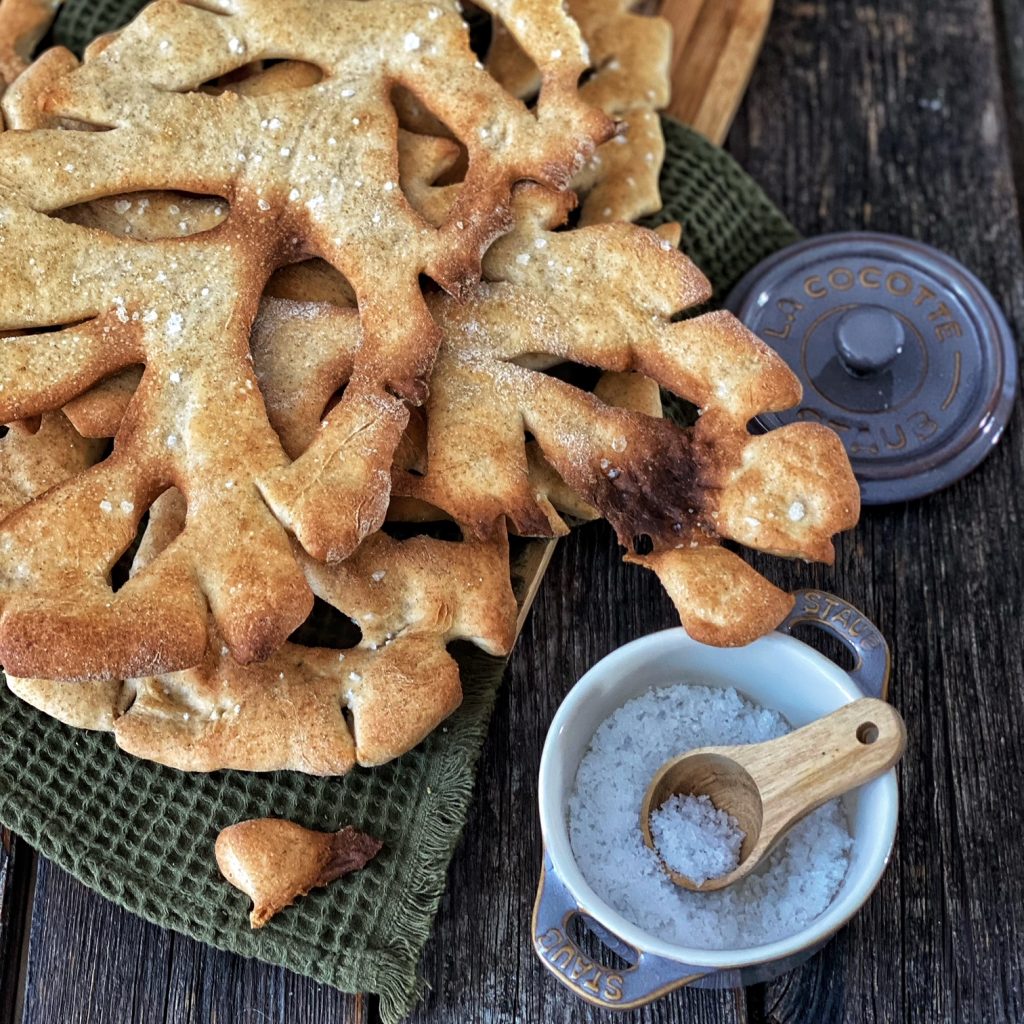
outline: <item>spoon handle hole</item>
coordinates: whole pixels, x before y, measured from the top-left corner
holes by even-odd
[[[869,745],[873,743],[878,739],[879,733],[878,727],[872,722],[865,722],[860,725],[856,732],[857,739],[861,744]]]

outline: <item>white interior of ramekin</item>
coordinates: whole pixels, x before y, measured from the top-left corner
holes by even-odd
[[[593,890],[577,867],[568,835],[566,809],[579,764],[601,722],[625,702],[652,687],[686,682],[732,687],[751,700],[779,711],[795,726],[804,725],[863,695],[848,674],[815,650],[789,636],[775,633],[743,648],[719,649],[696,643],[679,627],[638,639],[609,654],[586,673],[566,697],[552,721],[542,754],[539,787],[540,816],[545,845],[556,871],[582,910],[634,948],[696,967],[732,968],[780,959],[821,942],[848,920],[867,900],[882,875],[893,846],[899,810],[895,770],[844,796],[843,803],[854,842],[847,876],[829,908],[807,928],[790,937],[775,942],[736,950],[711,950],[679,946],[650,935],[628,921]]]

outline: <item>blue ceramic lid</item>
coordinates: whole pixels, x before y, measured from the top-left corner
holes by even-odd
[[[975,276],[955,260],[930,246],[894,235],[853,232],[808,239],[778,252],[748,273],[729,296],[727,305],[747,326],[780,353],[802,382],[804,394],[798,409],[758,417],[765,430],[799,419],[823,422],[837,431],[849,454],[866,504],[884,504],[920,497],[949,485],[977,466],[998,440],[1010,415],[1018,386],[1014,336],[993,297]]]

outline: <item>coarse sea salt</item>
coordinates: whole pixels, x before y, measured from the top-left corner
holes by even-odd
[[[804,929],[828,907],[842,883],[848,867],[852,840],[839,801],[829,802],[798,823],[758,869],[738,883],[714,892],[694,892],[677,887],[663,870],[657,854],[644,844],[637,817],[645,791],[656,770],[669,758],[697,747],[762,742],[792,731],[780,713],[753,704],[733,690],[681,683],[652,689],[625,704],[600,725],[579,767],[568,809],[570,840],[579,869],[596,893],[641,930],[677,945],[709,949],[740,949],[781,939]]]
[[[650,829],[658,852],[667,866],[699,886],[711,878],[717,878],[730,872],[738,866],[740,850],[745,836],[736,819],[725,810],[718,809],[706,795],[675,794],[650,814]]]

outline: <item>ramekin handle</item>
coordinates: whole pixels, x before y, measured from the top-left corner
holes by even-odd
[[[615,952],[631,961],[631,965],[623,969],[607,968],[586,956],[570,935],[568,927],[573,917],[584,913],[562,882],[546,851],[533,914],[532,928],[534,949],[542,963],[560,983],[591,1004],[608,1010],[624,1010],[643,1005],[664,994],[709,974],[706,968],[696,968],[641,952],[609,934],[605,942]]]
[[[837,638],[855,657],[855,665],[847,672],[866,696],[887,699],[890,669],[890,654],[888,645],[878,628],[859,610],[838,596],[822,591],[806,589],[795,592],[795,607],[777,628],[782,632],[791,635],[794,626],[805,623],[812,625]]]

